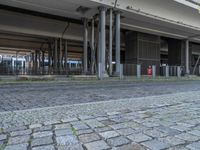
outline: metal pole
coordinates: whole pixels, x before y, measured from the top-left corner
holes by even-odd
[[[189,40],[186,40],[186,63],[185,61],[186,65],[186,74],[189,75],[190,74],[189,63]]]
[[[120,12],[116,12],[116,74],[119,74],[120,70]]]
[[[88,70],[88,63],[87,59],[88,55],[88,21],[85,17],[84,22],[84,61],[83,59],[84,63],[83,61],[84,65],[84,74],[87,74]]]
[[[111,76],[113,71],[112,64],[112,45],[113,43],[112,44],[113,40],[112,42],[113,38],[112,36],[113,32],[112,34],[113,22],[113,11],[114,10],[110,9],[110,20],[109,35],[109,75]]]
[[[120,79],[122,80],[124,78],[123,73],[123,64],[120,64]]]
[[[106,72],[105,69],[105,57],[106,41],[106,34],[105,36],[106,32],[105,26],[106,24],[105,25],[106,21],[106,8],[102,7],[99,8],[100,12],[100,45],[101,61],[101,69],[102,75],[103,77]]]

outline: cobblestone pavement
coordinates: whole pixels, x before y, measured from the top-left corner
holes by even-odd
[[[121,99],[113,101],[107,101],[61,106],[37,109],[0,113],[0,145],[0,149],[11,150],[166,150],[200,150],[200,91],[191,91],[189,92],[177,93],[137,98]]]
[[[181,92],[190,91],[200,90],[200,81],[190,81],[168,82],[157,82],[141,83],[137,83],[129,81],[112,81],[100,82],[96,81],[86,82],[77,82],[73,82],[57,83],[41,83],[43,84],[38,83],[16,84],[0,85],[0,112],[6,111],[21,110],[34,108],[38,108],[56,106],[60,105],[86,103],[96,101],[101,101],[114,100],[122,98],[142,97],[146,96],[166,94]]]

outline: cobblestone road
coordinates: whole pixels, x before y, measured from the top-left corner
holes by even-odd
[[[122,98],[142,97],[147,96],[174,93],[188,91],[193,91],[200,90],[200,81],[183,81],[172,83],[174,82],[142,83],[136,83],[128,81],[118,81],[102,82],[92,81],[90,82],[81,82],[83,83],[76,82],[54,83],[44,83],[40,84],[40,83],[35,84],[31,83],[25,84],[0,85],[0,112],[6,111],[21,110],[34,108],[51,107],[51,106],[66,105],[99,101],[114,100]]]
[[[61,106],[12,112],[8,112],[0,113],[0,149],[11,150],[166,150],[200,150],[200,91],[191,91],[193,92],[176,93],[157,96],[150,96],[143,98],[137,98],[123,99],[112,101],[95,102],[91,103]]]

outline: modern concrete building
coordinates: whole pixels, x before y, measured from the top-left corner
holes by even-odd
[[[177,72],[177,66],[181,67],[184,74],[199,74],[200,38],[200,15],[199,10],[200,4],[199,0],[103,0],[61,0],[57,1],[53,0],[0,0],[0,53],[3,55],[8,53],[17,59],[17,53],[21,57],[25,57],[33,65],[29,65],[29,74],[70,74],[72,66],[68,64],[72,61],[78,70],[74,70],[78,74],[96,74],[101,78],[110,75],[119,75],[122,69],[120,64],[123,64],[123,73],[126,75],[136,75],[137,68],[141,68],[141,73],[145,75],[148,67],[154,65],[156,68],[157,75],[165,73],[164,69],[168,65],[171,73]],[[44,69],[46,65],[47,69]],[[2,74],[2,68],[0,73]]]

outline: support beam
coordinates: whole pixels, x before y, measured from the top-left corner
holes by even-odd
[[[113,42],[112,44],[113,40],[112,42],[113,38],[112,35],[114,34],[112,33],[113,27],[113,11],[114,10],[110,9],[110,18],[109,33],[109,75],[111,76],[113,71],[112,62],[112,51],[113,47],[112,49]]]
[[[189,40],[186,40],[186,63],[185,61],[186,69],[186,74],[189,75],[190,74],[189,63]]]
[[[116,13],[115,20],[116,18],[115,24],[116,22],[116,39],[115,37],[116,41],[116,45],[115,43],[116,47],[116,75],[119,75],[120,71],[120,41],[121,43],[120,38],[120,13],[118,10]]]
[[[83,60],[84,68],[84,74],[87,74],[88,70],[88,21],[85,17],[84,22],[84,39],[83,37],[84,41],[84,56]]]
[[[100,38],[99,42],[101,43],[99,43],[100,49],[99,47],[100,52],[100,56],[101,70],[100,69],[101,73],[100,73],[103,77],[106,73],[105,66],[105,57],[106,41],[106,27],[105,29],[106,21],[106,8],[102,7],[99,8],[100,14],[100,35],[99,39]]]

